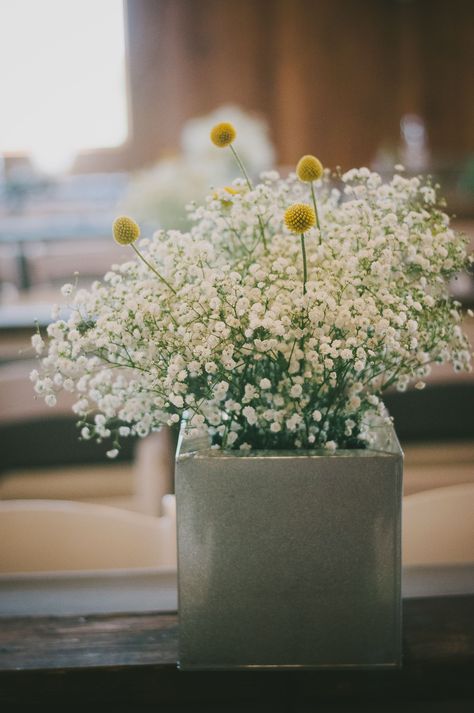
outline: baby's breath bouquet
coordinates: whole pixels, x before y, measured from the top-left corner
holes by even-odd
[[[283,179],[274,171],[261,174],[261,183],[253,186],[234,146],[236,135],[233,125],[221,122],[211,130],[213,144],[231,150],[243,174],[230,185],[214,191],[201,206],[188,206],[192,225],[189,232],[159,231],[150,239],[141,239],[137,223],[125,216],[114,222],[114,239],[134,250],[130,260],[115,266],[87,291],[65,284],[62,293],[70,295],[70,316],[48,326],[48,345],[38,333],[32,343],[42,357],[41,370],[32,373],[36,391],[52,406],[60,389],[77,393],[75,407],[83,439],[112,439],[111,458],[117,454],[122,436],[145,436],[165,425],[172,426],[186,416],[189,429],[207,430],[215,449],[314,449],[364,448],[369,438],[370,415],[384,415],[382,396],[389,386],[404,390],[411,381],[421,389],[433,363],[450,362],[455,369],[470,369],[471,351],[462,330],[461,304],[451,299],[447,283],[467,263],[466,240],[451,229],[435,187],[426,179],[404,177],[400,166],[388,184],[367,168],[353,169],[342,175],[331,175],[314,156],[303,156],[294,173]]]

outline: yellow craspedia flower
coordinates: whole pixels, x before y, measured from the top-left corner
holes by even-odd
[[[297,233],[304,233],[316,224],[316,218],[314,210],[309,205],[301,203],[296,203],[291,206],[285,211],[284,220],[287,227],[290,231]]]
[[[223,190],[230,195],[238,195],[246,192],[247,188],[244,186],[237,188],[230,186],[226,186],[221,190]],[[222,205],[228,207],[232,205],[232,200],[225,200],[224,198],[220,198]],[[214,200],[219,199],[219,194],[216,190],[213,195]]]
[[[227,122],[221,122],[213,127],[210,133],[210,137],[212,142],[217,146],[222,148],[228,146],[235,140],[236,136],[236,131],[234,127],[231,123]]]
[[[320,161],[314,155],[304,155],[298,162],[296,169],[297,176],[301,181],[310,182],[317,180],[323,175],[323,167]]]
[[[116,242],[122,245],[127,245],[135,242],[140,237],[140,229],[137,223],[129,217],[125,216],[117,217],[113,224],[113,236]]]
[[[229,194],[232,195],[236,195],[241,192],[241,191],[231,186],[226,186],[221,189],[221,190],[225,191]],[[214,199],[218,199],[219,197],[219,193],[220,192],[216,191],[212,194]],[[222,202],[226,202],[222,199],[221,198]]]

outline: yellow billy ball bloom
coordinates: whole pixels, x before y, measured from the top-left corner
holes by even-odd
[[[226,186],[222,188],[222,189],[230,195],[236,195],[238,194],[242,191],[231,186]],[[213,199],[218,199],[219,195],[219,194],[216,190],[213,194]],[[225,202],[224,200],[221,202]]]
[[[140,237],[140,229],[137,223],[129,217],[125,216],[117,217],[113,224],[113,236],[116,242],[122,245],[128,245],[133,243]]]
[[[231,195],[236,195],[242,192],[242,189],[238,189],[231,186],[226,186],[225,185],[224,190]]]
[[[287,227],[290,231],[297,233],[304,233],[316,224],[316,218],[314,210],[309,205],[301,203],[296,203],[291,206],[285,211],[284,220]]]
[[[314,155],[304,155],[299,161],[296,168],[297,175],[300,180],[306,182],[311,182],[317,180],[323,176],[323,167],[320,161]]]
[[[212,142],[218,147],[223,148],[230,145],[234,141],[236,137],[236,131],[234,127],[231,123],[227,122],[221,122],[213,127],[210,133],[210,137]]]
[[[230,186],[226,186],[222,189],[230,195],[237,195],[245,193],[248,189],[244,186],[237,188]],[[232,205],[232,201],[221,198],[221,202],[223,206],[228,207]],[[218,192],[214,192],[213,196],[214,200],[219,198]]]

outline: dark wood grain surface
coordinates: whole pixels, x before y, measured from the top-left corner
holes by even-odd
[[[65,702],[82,710],[169,710],[177,705],[192,707],[185,710],[212,710],[239,704],[237,710],[282,710],[294,710],[293,705],[309,706],[300,710],[314,710],[313,704],[324,702],[377,704],[375,702],[452,701],[452,707],[445,710],[464,710],[464,704],[474,704],[474,595],[404,600],[404,662],[401,670],[353,671],[298,671],[180,672],[176,667],[178,626],[176,614],[129,614],[104,616],[6,619],[1,622],[0,653],[0,700],[5,706],[3,710],[30,710],[29,706],[48,705],[50,710],[61,708]]]

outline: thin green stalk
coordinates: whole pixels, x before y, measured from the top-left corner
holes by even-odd
[[[303,295],[307,294],[306,293],[307,271],[307,264],[305,244],[305,237],[303,233],[301,235],[301,244],[303,260]]]
[[[264,229],[262,219],[260,215],[258,215],[258,219],[260,230],[262,241],[264,248],[265,252],[268,252]]]
[[[138,256],[144,263],[174,294],[177,294],[176,290],[172,286],[146,259],[133,243],[131,245],[135,252]]]
[[[293,343],[289,358],[288,357],[287,368],[288,370],[291,364],[291,361],[296,344],[297,341],[295,337]]]
[[[315,195],[313,182],[310,183],[311,188],[311,192],[313,205],[315,213],[316,221],[317,226],[319,231],[319,244],[321,244],[321,240],[322,236],[320,224],[319,217]]]
[[[239,156],[232,144],[230,144],[230,148],[237,163],[245,179],[249,189],[251,192],[253,189],[253,185]],[[262,243],[266,252],[268,251],[264,228],[261,216],[259,214],[258,219]]]
[[[228,228],[228,229],[235,237],[248,254],[251,254],[252,251],[250,250],[249,249],[241,237],[237,230],[230,225],[228,220],[224,217],[224,219]]]
[[[245,179],[247,183],[249,190],[253,191],[253,186],[244,166],[238,154],[232,144],[230,144],[230,148],[239,167],[242,172]]]

